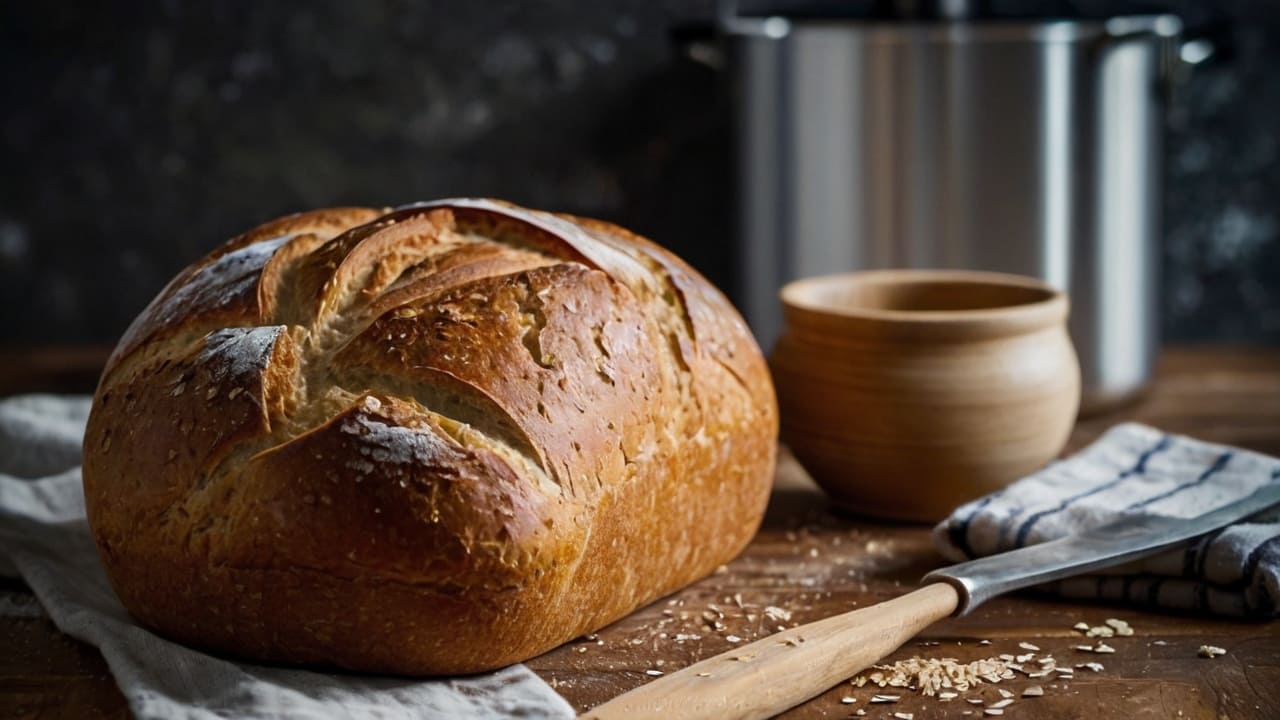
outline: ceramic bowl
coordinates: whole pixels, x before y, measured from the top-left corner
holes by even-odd
[[[783,439],[812,476],[839,505],[858,514],[913,521],[939,521],[961,503],[997,490],[1046,464],[1062,450],[1073,425],[1080,399],[1080,370],[1066,330],[1067,296],[1034,278],[963,271],[895,270],[823,276],[793,282],[781,290],[786,328],[773,353],[772,364],[780,404]]]

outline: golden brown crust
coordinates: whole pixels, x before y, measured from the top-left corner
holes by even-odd
[[[241,235],[179,275],[129,329],[103,375],[86,434],[84,477],[90,523],[113,585],[128,609],[146,625],[184,642],[241,657],[403,674],[467,673],[518,662],[603,625],[710,572],[742,549],[760,522],[772,474],[778,413],[766,367],[746,327],[722,295],[666,250],[605,222],[531,211],[495,201],[449,200],[393,211],[346,209],[294,215]]]

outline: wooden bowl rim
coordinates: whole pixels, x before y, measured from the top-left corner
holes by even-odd
[[[918,331],[936,330],[944,332],[962,330],[986,333],[1003,330],[1013,332],[1051,326],[1064,323],[1069,312],[1069,301],[1066,293],[1037,278],[1003,273],[961,270],[900,270],[894,269],[850,272],[804,278],[789,283],[780,290],[780,298],[791,321],[798,315],[810,315],[843,322],[897,326]],[[899,310],[824,302],[818,295],[832,288],[859,285],[922,285],[943,284],[968,284],[1007,289],[1029,289],[1041,293],[1041,299],[995,307],[930,310]]]

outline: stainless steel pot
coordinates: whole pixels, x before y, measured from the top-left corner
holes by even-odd
[[[993,270],[1038,276],[1069,292],[1073,306],[1070,328],[1082,364],[1086,410],[1117,402],[1139,392],[1150,378],[1158,346],[1157,278],[1161,212],[1163,111],[1182,23],[1175,17],[1163,15],[1094,21],[963,21],[905,22],[735,17],[723,21],[735,83],[739,173],[739,303],[764,347],[772,346],[781,324],[777,289],[791,278],[848,270],[899,267]]]

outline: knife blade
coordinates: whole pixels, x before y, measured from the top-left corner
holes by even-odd
[[[770,717],[811,698],[880,660],[936,621],[964,613],[1002,593],[1150,556],[1280,503],[1280,483],[1270,483],[1241,500],[1193,518],[1136,517],[1119,519],[1079,534],[935,570],[924,576],[922,588],[888,601],[786,630],[702,661],[616,697],[580,716],[597,720],[670,717],[697,719],[741,718],[748,720]]]
[[[1191,518],[1146,515],[1120,518],[1085,532],[945,567],[926,574],[921,583],[947,582],[957,590],[961,600],[955,615],[963,615],[985,601],[1004,593],[1147,557],[1262,511],[1280,502],[1280,483],[1271,483],[1240,500]]]

